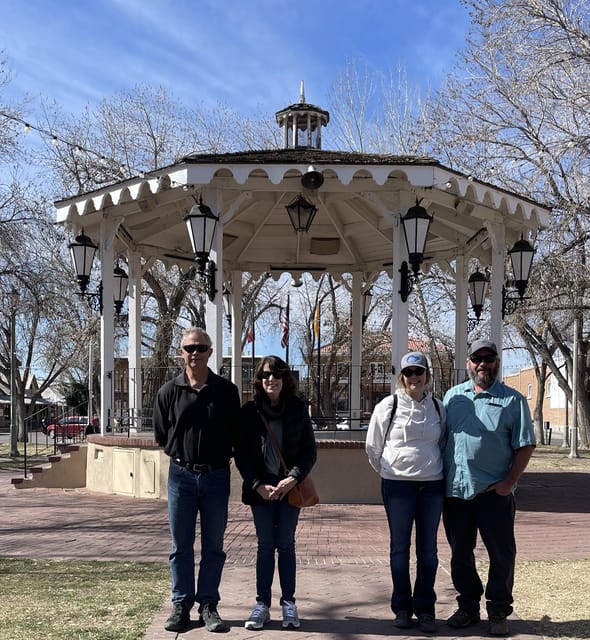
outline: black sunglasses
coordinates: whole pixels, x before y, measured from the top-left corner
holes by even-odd
[[[282,379],[286,373],[286,372],[279,370],[274,370],[270,371],[266,370],[258,373],[258,380],[268,379],[272,376],[276,379]]]
[[[483,362],[489,364],[493,363],[497,360],[497,356],[493,355],[473,355],[469,357],[470,361],[474,364],[479,364]]]
[[[182,349],[188,353],[191,354],[195,352],[202,353],[206,353],[211,347],[205,344],[190,344],[186,345],[182,345]]]
[[[403,377],[420,376],[425,373],[425,369],[421,368],[407,368],[402,370]]]

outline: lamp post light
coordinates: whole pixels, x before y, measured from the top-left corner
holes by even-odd
[[[231,306],[232,300],[232,294],[230,290],[227,286],[223,287],[222,295],[224,310],[230,331],[231,331],[232,327],[232,316],[231,312],[232,310]]]
[[[297,233],[308,232],[309,229],[317,212],[317,207],[312,203],[307,200],[301,195],[299,195],[285,207],[286,209],[291,223],[294,229]]]
[[[371,302],[373,295],[372,287],[368,287],[363,294],[362,305],[363,303],[362,316],[362,324],[363,330],[369,314]]]
[[[489,281],[486,275],[485,275],[478,270],[468,278],[468,292],[472,307],[476,318],[476,322],[479,322],[487,292]]]
[[[204,204],[200,196],[199,201],[192,207],[190,212],[184,218],[198,268],[198,273],[204,285],[209,300],[213,303],[217,290],[215,286],[215,276],[217,269],[215,262],[209,259],[219,219],[208,206]]]
[[[417,278],[420,271],[420,267],[424,257],[424,251],[429,228],[433,219],[423,207],[417,202],[415,206],[411,207],[401,219],[408,256],[409,261],[412,268],[413,274],[410,273],[407,262],[403,261],[400,268],[401,280],[401,284],[399,293],[403,302],[406,302],[413,288],[413,281]]]
[[[81,296],[86,298],[91,306],[103,314],[103,288],[102,281],[100,281],[95,292],[87,291],[93,266],[94,258],[98,247],[92,241],[83,231],[69,245],[70,252]],[[113,270],[113,299],[116,316],[120,315],[128,289],[128,277],[125,271],[118,265]]]
[[[505,285],[503,285],[502,292],[502,317],[515,311],[524,301],[534,254],[534,250],[530,243],[521,237],[508,252],[511,261],[512,271],[514,277],[512,281],[508,281],[507,285],[516,289],[518,296],[512,296]]]
[[[18,292],[13,288],[9,294],[10,302],[10,388],[11,392],[10,413],[10,456],[15,457],[19,456],[18,445],[18,433],[16,391],[16,311],[19,298]]]

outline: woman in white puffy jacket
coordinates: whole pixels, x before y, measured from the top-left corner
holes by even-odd
[[[434,586],[438,566],[437,535],[442,510],[444,493],[443,470],[441,454],[445,429],[445,408],[428,390],[430,371],[426,356],[420,352],[410,352],[402,358],[395,395],[387,397],[376,405],[370,420],[366,441],[366,450],[370,464],[381,475],[381,491],[390,531],[390,563],[393,586],[391,608],[396,618],[395,623],[398,628],[410,628],[415,614],[421,632],[431,633],[436,631],[435,607],[436,597]],[[413,588],[410,575],[410,550],[413,525],[415,526],[416,554],[416,574]]]

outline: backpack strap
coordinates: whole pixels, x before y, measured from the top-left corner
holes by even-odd
[[[383,450],[385,447],[388,435],[391,429],[393,420],[396,412],[398,403],[398,399],[397,394],[394,393],[393,398],[393,402],[392,409],[389,420],[387,428],[384,436],[383,445]],[[432,399],[439,418],[441,417],[441,412],[439,404],[433,394]]]

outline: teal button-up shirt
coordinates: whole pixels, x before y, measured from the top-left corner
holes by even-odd
[[[534,430],[528,405],[521,393],[496,380],[486,391],[475,393],[473,382],[469,380],[450,389],[443,398],[447,413],[447,441],[443,456],[447,497],[470,499],[483,492],[492,484],[502,480],[507,476],[515,451],[522,447],[536,444]]]

